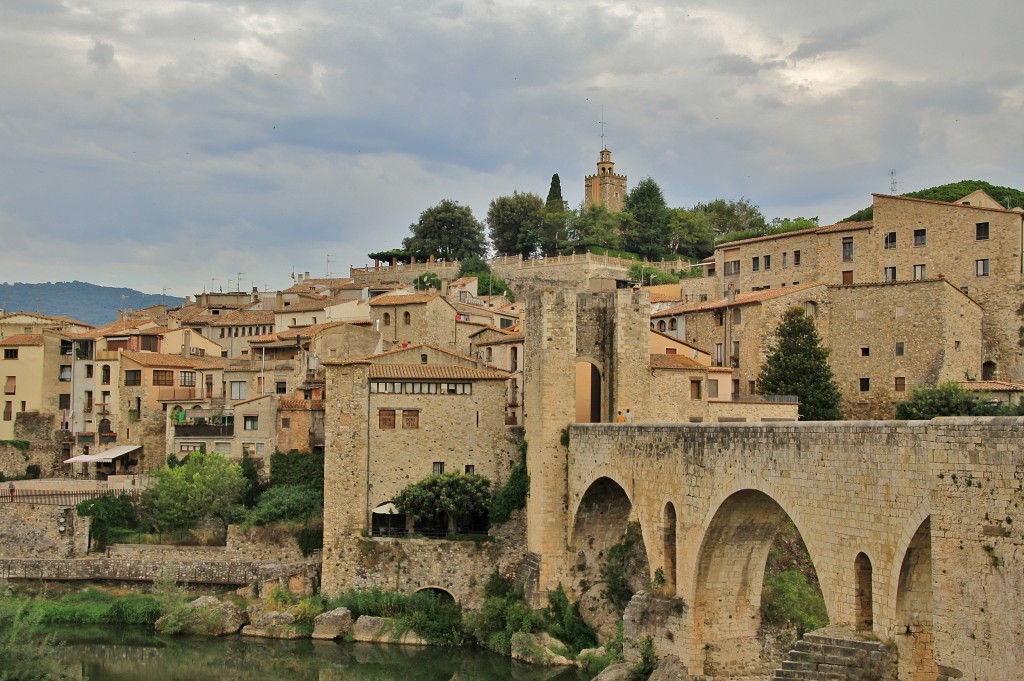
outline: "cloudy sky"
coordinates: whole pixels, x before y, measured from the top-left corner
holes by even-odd
[[[517,190],[546,194],[551,174],[558,172],[569,204],[581,202],[583,176],[593,171],[601,144],[600,113],[617,168],[634,182],[649,175],[660,184],[671,206],[685,206],[716,198],[748,198],[772,216],[818,216],[825,225],[869,204],[871,192],[887,192],[893,168],[904,192],[965,178],[1024,188],[1024,71],[1020,35],[1024,10],[1017,0],[875,2],[730,0],[705,2],[478,0],[459,2],[411,0],[6,0],[0,4],[0,282],[81,280],[181,295],[208,288],[251,287],[287,287],[292,270],[323,274],[367,263],[366,252],[398,246],[421,211],[447,197],[468,204],[482,220],[490,199]]]

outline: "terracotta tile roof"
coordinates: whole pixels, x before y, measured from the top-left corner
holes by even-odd
[[[250,343],[259,342],[267,342],[262,339],[277,340],[284,340],[300,338],[310,338],[332,328],[350,325],[350,322],[338,322],[324,322],[313,325],[292,328],[279,332],[257,337],[250,340]]]
[[[42,334],[16,334],[0,340],[0,346],[44,346],[44,339]]]
[[[311,401],[307,402],[303,397],[283,397],[279,399],[278,405],[279,409],[294,410],[306,410],[312,407]],[[322,405],[322,401],[318,401]]]
[[[152,319],[144,318],[145,319],[121,320],[115,321],[103,326],[93,328],[92,330],[76,334],[75,337],[81,339],[95,339],[112,336],[123,335],[130,331],[144,326],[155,325],[155,323]]]
[[[427,294],[423,293],[402,294],[386,293],[372,299],[368,302],[372,306],[396,306],[416,304],[424,304],[440,296],[440,293],[431,293]]]
[[[650,332],[657,335],[684,346],[705,354],[710,354],[709,352],[687,341],[680,339],[665,332],[659,331],[655,329],[650,329]]]
[[[668,317],[680,314],[707,311],[715,309],[757,303],[813,288],[822,284],[815,282],[795,286],[751,292],[737,295],[734,301],[724,298],[718,300],[683,304],[660,311],[651,315],[652,318]]]
[[[1024,392],[1024,384],[1012,383],[1012,382],[993,380],[982,380],[978,381],[961,381],[959,382],[966,390],[976,392]]]
[[[186,357],[179,354],[169,354],[123,350],[121,355],[143,366],[152,367],[190,368],[201,369],[223,368],[226,362],[224,358],[205,356],[190,356]]]
[[[1020,215],[1019,212],[1011,209],[997,208],[991,208],[980,206],[959,204],[958,202],[948,202],[904,196],[898,196],[873,193],[872,196],[878,198],[890,199],[916,202],[936,205],[953,206],[960,208],[979,210],[994,212],[1011,213],[1015,215]]]
[[[47,315],[35,312],[18,311],[14,311],[0,315],[0,321],[11,317],[24,315],[54,322],[77,325],[86,328],[95,328],[95,326],[66,316],[61,316]]]
[[[705,371],[707,367],[683,355],[655,354],[650,354],[650,365],[652,369],[694,370],[698,370]]]
[[[480,369],[462,366],[421,364],[402,365],[372,364],[369,368],[369,377],[377,379],[382,378],[405,379],[437,379],[490,380],[506,380],[509,375],[504,372]]]
[[[274,313],[272,310],[238,310],[222,315],[218,315],[217,319],[211,325],[217,327],[252,325],[269,325],[273,326],[275,322]]]
[[[678,301],[682,299],[680,283],[674,284],[667,284],[642,287],[642,290],[650,292],[652,303],[667,302]]]
[[[450,304],[458,310],[464,310],[470,313],[475,313],[485,315],[502,314],[506,316],[514,316],[507,313],[501,313],[498,308],[481,306],[468,303],[458,302],[460,301],[450,300]]]
[[[508,333],[505,337],[487,341],[478,342],[476,345],[482,347],[503,344],[512,344],[524,342],[525,338],[522,333]]]
[[[770,234],[732,241],[724,242],[716,245],[714,250],[730,249],[737,246],[783,238],[806,235],[869,229],[874,225],[871,221],[862,221],[860,222],[843,222],[830,225]]]
[[[440,347],[424,343],[411,345],[364,357],[332,362],[338,364],[349,364],[364,363],[369,364],[373,362],[376,358],[396,355],[401,353],[410,352],[423,348],[427,348],[461,360],[475,363],[476,359],[471,357],[450,351]],[[324,363],[333,363],[328,360]]]
[[[827,226],[822,227],[817,230],[819,234],[869,229],[873,227],[873,221],[851,221],[849,222],[842,222]]]
[[[476,277],[462,277],[451,282],[450,287],[460,287],[465,286],[479,279]]]

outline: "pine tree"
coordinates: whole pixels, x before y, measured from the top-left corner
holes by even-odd
[[[567,209],[562,195],[559,175],[555,173],[552,176],[548,194],[545,203],[545,209],[549,212],[563,212]]]
[[[758,381],[759,393],[773,395],[795,395],[800,399],[799,414],[802,421],[837,420],[842,418],[840,392],[827,361],[829,351],[822,346],[812,317],[807,316],[801,308],[793,307],[786,311],[775,333],[776,339],[762,368]]]

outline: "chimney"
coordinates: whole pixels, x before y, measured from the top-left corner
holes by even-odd
[[[182,349],[181,353],[183,357],[189,357],[191,353],[191,332],[192,331],[188,330],[183,331]]]
[[[308,280],[310,277],[310,271],[309,273],[308,271],[304,273],[306,279]]]

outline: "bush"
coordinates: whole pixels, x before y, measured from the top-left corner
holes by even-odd
[[[232,510],[240,500],[246,485],[239,466],[218,453],[205,453],[200,451],[191,453],[184,462],[173,468],[169,467],[160,468],[153,473],[154,483],[143,493],[143,514],[159,531],[192,528],[201,518],[209,516],[226,519],[232,515]]]
[[[934,386],[918,386],[911,390],[908,400],[896,405],[896,419],[905,420],[926,420],[941,416],[980,416],[993,414],[997,411],[955,381],[951,381]]]
[[[81,516],[92,517],[91,534],[94,539],[103,544],[107,544],[118,532],[137,531],[138,527],[138,515],[136,506],[132,498],[126,495],[114,495],[110,493],[105,493],[96,498],[80,502],[76,507],[77,513]]]
[[[597,641],[595,632],[581,618],[577,604],[570,604],[561,584],[557,590],[548,593],[548,609],[544,612],[545,628],[549,633],[563,642],[575,656],[581,649],[596,647]]]
[[[507,480],[503,486],[495,493],[490,507],[489,520],[491,527],[508,521],[513,511],[525,507],[529,491],[530,481],[524,452],[522,459],[512,467]]]
[[[298,521],[305,520],[313,516],[322,514],[322,488],[318,490],[305,485],[290,484],[270,487],[261,496],[257,504],[248,515],[249,522],[256,525],[265,525],[276,522],[285,521]]]
[[[474,474],[445,473],[432,475],[406,487],[394,499],[394,503],[400,512],[412,518],[414,522],[422,522],[434,518],[443,513],[450,517],[463,516],[471,517],[486,513],[491,501],[490,482],[487,478]]]
[[[455,602],[443,600],[435,594],[423,591],[408,595],[376,589],[368,590],[351,590],[330,601],[328,608],[347,607],[355,619],[363,615],[394,618],[396,622],[396,631],[412,630],[433,645],[457,645],[463,641],[463,624],[461,607]]]
[[[627,531],[621,542],[611,547],[606,554],[605,561],[600,565],[599,570],[600,575],[605,584],[602,595],[620,610],[624,609],[634,594],[628,585],[627,576],[629,554],[633,545],[642,540],[639,525],[631,522],[627,527]]]
[[[313,488],[319,488],[321,495],[323,488],[323,481],[324,457],[323,453],[302,453],[294,451],[288,453],[276,452],[271,455],[270,465],[269,486],[274,487],[292,485],[302,485]]]
[[[809,584],[804,574],[796,570],[786,570],[775,574],[768,575],[765,579],[761,610],[763,623],[777,626],[796,626],[799,636],[827,625],[828,619],[826,607],[821,592]]]

